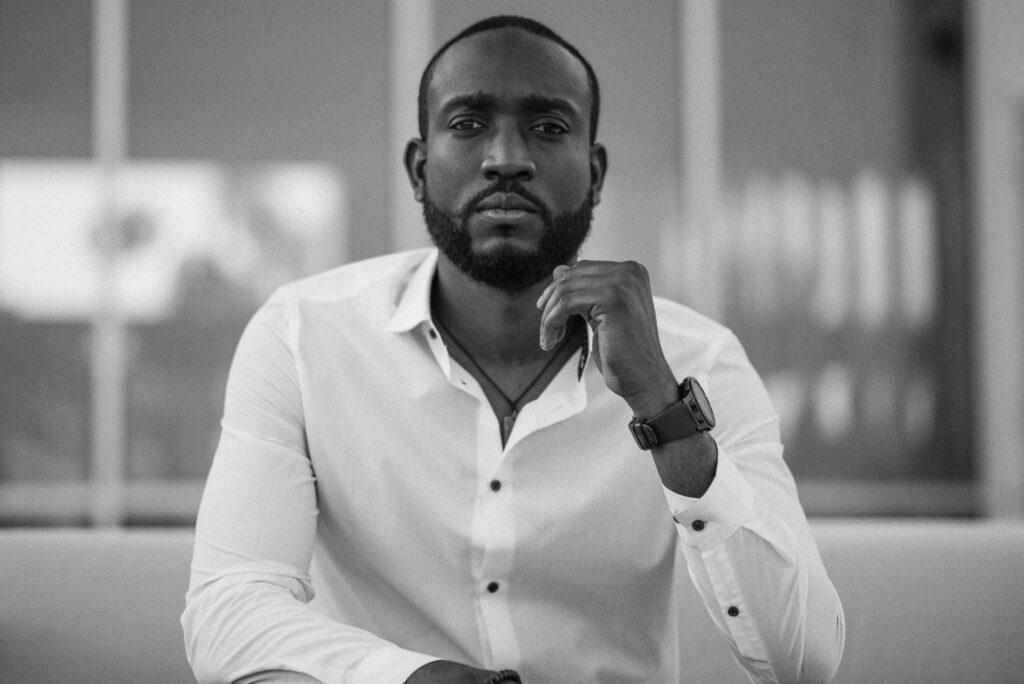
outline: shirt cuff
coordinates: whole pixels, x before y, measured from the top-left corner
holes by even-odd
[[[686,544],[703,550],[720,544],[754,516],[756,498],[753,489],[728,455],[720,450],[715,477],[707,491],[698,499],[681,495],[663,487],[664,494],[682,540]]]

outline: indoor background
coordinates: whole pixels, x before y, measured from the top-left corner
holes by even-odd
[[[233,348],[248,318],[278,284],[367,256],[429,244],[400,163],[403,144],[415,134],[415,92],[421,70],[438,45],[469,23],[494,13],[525,14],[549,24],[587,55],[600,79],[603,98],[599,137],[609,149],[610,170],[585,257],[638,260],[650,267],[656,291],[724,321],[736,331],[767,384],[782,419],[786,456],[811,515],[908,515],[1024,517],[1024,110],[1024,4],[1008,0],[786,0],[782,2],[654,0],[279,2],[268,0],[0,0],[0,525],[191,525],[216,443],[224,386]]]

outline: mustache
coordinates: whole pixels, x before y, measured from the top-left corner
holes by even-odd
[[[491,195],[498,193],[510,193],[518,195],[530,202],[536,207],[545,223],[550,223],[551,217],[551,212],[541,199],[529,191],[518,181],[511,179],[503,179],[477,193],[466,202],[459,214],[460,221],[464,223],[473,212],[478,204]]]

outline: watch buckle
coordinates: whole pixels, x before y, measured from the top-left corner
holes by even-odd
[[[629,423],[629,427],[634,438],[639,448],[645,450],[649,450],[658,444],[658,438],[656,433],[652,427],[635,419]]]

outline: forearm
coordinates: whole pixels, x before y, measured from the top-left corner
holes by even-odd
[[[828,682],[839,665],[844,645],[844,625],[842,608],[834,588],[820,564],[792,544],[779,540],[787,534],[778,521],[767,520],[761,525],[740,529],[722,544],[704,551],[691,547],[685,551],[691,574],[708,611],[740,663],[758,682]]]
[[[684,438],[671,440],[654,446],[651,450],[653,461],[664,486],[668,489],[683,496],[694,498],[701,497],[713,481],[717,467],[717,444],[708,432],[698,432]],[[642,420],[650,420],[680,400],[680,389],[674,376],[666,366],[665,371],[652,376],[656,379],[644,385],[642,390],[625,397],[635,416]]]
[[[308,594],[300,582],[271,572],[230,575],[190,592],[182,619],[188,657],[199,683],[233,681],[270,670],[304,674],[319,681],[343,681],[372,683],[386,681],[401,682],[412,672],[433,657],[403,649],[368,632],[333,620],[305,605]]]
[[[713,481],[717,470],[718,456],[717,442],[706,432],[700,432],[686,438],[672,441],[655,447],[651,450],[652,457],[663,486],[679,495],[692,498],[700,498],[708,489]]]
[[[841,603],[817,552],[810,531],[792,493],[765,485],[756,492],[728,456],[721,456],[714,484],[697,503],[687,503],[667,493],[693,580],[711,616],[741,664],[759,681],[772,682],[827,681],[836,670],[843,650],[844,626]]]
[[[432,657],[407,651],[376,635],[331,619],[306,605],[314,597],[309,571],[318,517],[312,471],[307,456],[294,447],[239,431],[226,423],[198,514],[190,587],[182,620],[188,656],[199,682],[225,682],[277,670],[301,673],[325,682],[401,682]]]

